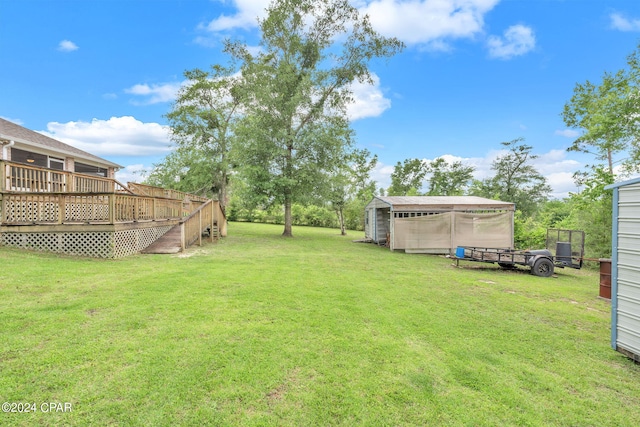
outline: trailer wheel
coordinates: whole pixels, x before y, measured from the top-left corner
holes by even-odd
[[[541,258],[536,260],[532,269],[532,274],[541,277],[550,277],[554,272],[554,265],[550,259],[546,258]]]

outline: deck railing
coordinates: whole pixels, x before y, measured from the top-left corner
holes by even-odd
[[[183,205],[180,200],[161,199],[120,194],[88,193],[5,193],[2,198],[0,225],[9,225],[54,224],[85,223],[98,223],[111,224],[138,221],[153,221],[171,219],[178,219],[184,217]]]
[[[127,188],[114,179],[58,170],[26,165],[7,161],[0,161],[0,170],[1,176],[0,191],[5,192],[54,193],[102,193],[131,192]]]
[[[187,200],[204,203],[210,200],[205,197],[170,189],[143,184],[138,183],[128,182],[127,185],[134,193],[141,195],[153,197],[167,198],[181,200]]]
[[[182,250],[196,243],[202,244],[203,231],[208,228],[210,240],[226,235],[226,222],[224,214],[221,209],[218,201],[213,200],[209,200],[192,213],[188,218],[183,219],[180,223],[182,240],[181,244]]]

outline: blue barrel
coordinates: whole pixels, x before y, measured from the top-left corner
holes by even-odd
[[[464,247],[457,247],[456,252],[456,257],[459,258],[464,258],[465,254],[465,252]]]

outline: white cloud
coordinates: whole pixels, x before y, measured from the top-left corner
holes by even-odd
[[[376,183],[376,188],[383,188],[386,190],[391,184],[391,179],[390,177],[394,170],[394,165],[386,165],[382,162],[378,161],[374,169],[372,170],[371,177]]]
[[[11,122],[19,125],[23,125],[24,123],[22,120],[18,119],[11,118],[4,116],[0,116],[0,118],[4,119]]]
[[[163,155],[170,152],[170,142],[167,128],[157,123],[144,123],[130,116],[113,117],[108,120],[94,119],[90,122],[72,121],[65,123],[51,122],[47,124],[47,132],[41,132],[46,135],[98,156],[115,155],[130,156]]]
[[[120,170],[116,172],[116,179],[120,182],[124,184],[131,182],[142,182],[153,169],[153,166],[146,166],[142,164],[132,164],[134,165],[129,165]]]
[[[347,114],[350,120],[353,121],[363,118],[370,117],[376,117],[380,115],[391,106],[391,101],[387,98],[385,98],[380,88],[380,78],[372,72],[373,85],[365,84],[356,81],[351,86],[354,102],[347,107]]]
[[[79,49],[79,48],[74,42],[67,40],[63,40],[59,43],[58,48],[58,50],[64,52],[71,52]]]
[[[253,56],[256,56],[263,52],[263,48],[261,46],[257,45],[255,46],[245,46],[248,52],[249,53]]]
[[[183,82],[172,82],[174,83],[154,84],[136,84],[130,88],[123,90],[127,93],[137,96],[142,97],[142,100],[137,100],[131,101],[136,105],[149,105],[153,104],[173,101]]]
[[[557,130],[553,133],[556,135],[565,137],[570,139],[574,139],[578,137],[580,134],[580,132],[575,130],[569,129],[565,129],[561,130]]]
[[[535,45],[535,36],[531,28],[523,25],[515,25],[508,28],[504,33],[503,37],[494,36],[490,36],[487,41],[487,45],[490,57],[501,59],[509,59],[513,57],[522,55],[534,49]]]
[[[640,19],[628,18],[620,13],[615,12],[610,14],[611,28],[622,31],[629,32],[635,32],[640,31]]]
[[[498,4],[499,0],[355,0],[351,3],[359,8],[360,12],[368,14],[375,30],[386,36],[396,37],[408,44],[431,50],[450,50],[447,40],[465,38],[472,38],[483,31],[484,23],[484,16]],[[257,18],[265,18],[269,0],[233,0],[232,3],[236,10],[236,14],[222,15],[198,27],[211,33],[226,32],[235,29],[250,29],[258,26]],[[194,42],[207,46],[212,46],[212,39],[205,37],[198,37]]]
[[[484,24],[484,15],[492,9],[500,0],[375,0],[360,8],[362,12],[369,14],[373,27],[383,35],[396,37],[409,44],[425,44],[430,45],[439,50],[447,49],[449,45],[442,40],[448,39],[471,38],[482,31]]]
[[[575,184],[573,177],[573,172],[554,172],[544,176],[547,178],[547,183],[551,186],[552,190],[551,195],[550,193],[551,198],[562,199],[568,197],[570,193],[575,193],[579,191]]]
[[[208,23],[200,26],[211,32],[227,31],[238,28],[247,29],[257,27],[258,23],[257,19],[266,16],[266,9],[271,0],[231,0],[237,10],[236,14],[230,15],[221,15]]]

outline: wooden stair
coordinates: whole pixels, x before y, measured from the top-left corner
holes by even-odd
[[[181,225],[179,224],[172,228],[140,253],[147,254],[174,254],[179,252],[182,250],[181,245]]]
[[[212,241],[220,237],[220,232],[217,224],[212,217],[213,212],[208,211],[212,205],[212,201],[208,201],[185,218],[181,220],[179,224],[175,225],[171,229],[142,251],[143,254],[174,254],[180,252],[186,247],[196,244],[201,245],[203,237],[207,237]],[[210,214],[209,218],[203,224],[203,209],[206,207],[205,215]],[[194,236],[194,228],[201,228]]]

